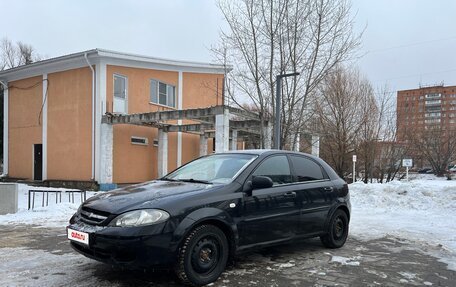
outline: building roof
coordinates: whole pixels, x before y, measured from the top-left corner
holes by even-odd
[[[396,91],[401,94],[402,94],[410,92],[422,91],[423,92],[430,90],[441,90],[452,89],[456,88],[456,86],[454,85],[450,86],[446,86],[442,84],[438,84],[438,85],[425,86],[421,86],[417,88],[401,90]]]
[[[156,69],[172,71],[195,72],[221,74],[231,71],[232,67],[208,63],[167,59],[127,53],[103,49],[93,49],[38,61],[31,64],[19,66],[8,70],[0,71],[0,80],[7,81],[11,81],[41,75],[45,73],[49,73],[67,70],[87,66],[88,64],[95,65],[101,63],[112,65],[128,66],[132,67]]]

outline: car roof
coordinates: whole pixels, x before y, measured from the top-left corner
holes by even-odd
[[[322,160],[321,159],[317,157],[310,154],[300,152],[284,150],[268,149],[248,149],[246,150],[235,150],[223,152],[220,154],[239,154],[237,153],[246,154],[264,155],[273,154],[282,154],[284,153],[289,154],[304,155],[318,160]]]

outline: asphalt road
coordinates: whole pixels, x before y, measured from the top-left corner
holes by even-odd
[[[259,250],[238,257],[234,266],[230,266],[220,279],[209,286],[456,286],[456,272],[447,269],[446,265],[410,243],[396,238],[385,238],[368,241],[361,241],[351,236],[343,248],[335,250],[325,249],[316,238],[298,243]],[[7,286],[180,286],[173,273],[165,271],[131,271],[118,269],[86,258],[74,252],[69,246],[64,230],[27,226],[0,226],[0,286]],[[440,249],[436,246],[427,248]]]

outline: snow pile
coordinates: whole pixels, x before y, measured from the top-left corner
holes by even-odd
[[[437,181],[415,180],[410,182],[400,181],[395,181],[385,184],[366,184],[358,182],[350,185],[350,189],[352,201],[358,206],[365,208],[379,208],[390,211],[401,210],[405,209],[421,211],[426,210],[434,211],[439,210],[439,211],[448,210],[452,211],[456,210],[456,181]]]
[[[80,193],[74,193],[74,203],[69,202],[68,194],[64,193],[67,191],[71,191],[73,189],[38,187],[30,186],[23,184],[18,184],[18,213],[12,214],[0,215],[0,225],[17,224],[27,224],[48,227],[65,227],[71,217],[77,210],[81,202]],[[56,205],[55,193],[49,193],[48,206],[42,207],[42,197],[45,193],[35,193],[35,206],[33,210],[28,210],[28,189],[38,190],[57,190],[62,192],[61,203],[60,201],[60,195]],[[87,192],[87,198],[93,196],[96,192]],[[47,198],[45,196],[44,203],[46,205]]]
[[[352,207],[352,213],[350,226],[352,235],[362,239],[373,239],[388,236],[393,236],[433,246],[442,247],[450,253],[453,260],[452,268],[456,268],[456,219],[456,180],[448,181],[444,179],[436,179],[434,176],[434,180],[422,179],[417,179],[409,181],[395,181],[384,184],[375,183],[367,184],[357,182],[349,185]]]

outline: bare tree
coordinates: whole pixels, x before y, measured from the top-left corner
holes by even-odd
[[[378,109],[378,125],[377,142],[371,148],[375,155],[373,161],[373,170],[369,172],[381,183],[385,181],[388,182],[394,179],[398,173],[401,167],[401,161],[409,151],[408,145],[397,142],[396,112],[395,108],[396,104],[394,93],[390,92],[388,87],[386,86],[376,92],[377,96],[376,97]]]
[[[320,129],[322,136],[321,157],[329,163],[341,177],[345,176],[350,170],[351,156],[355,151],[359,145],[360,141],[364,139],[360,135],[365,127],[370,124],[370,118],[376,113],[377,109],[373,96],[372,89],[368,81],[360,77],[359,72],[346,70],[339,66],[331,73],[326,76],[319,93],[319,97],[316,103],[316,112]]]
[[[446,126],[442,123],[438,124],[426,125],[424,129],[409,131],[408,136],[413,149],[417,153],[421,154],[424,158],[432,167],[436,176],[444,176],[450,163],[456,156],[456,129]]]
[[[3,38],[0,43],[0,70],[10,69],[18,66],[30,64],[36,61],[41,60],[41,56],[37,54],[32,46],[28,44],[21,42],[17,42],[15,45],[9,38]]]
[[[240,0],[235,1],[219,0],[219,6],[231,30],[221,34],[221,46],[212,50],[219,62],[231,62],[234,68],[229,80],[233,102],[242,104],[243,98],[247,99],[255,105],[262,118],[274,116],[276,75],[286,72],[301,72],[299,77],[284,79],[282,93],[282,144],[290,146],[296,145],[297,137],[292,135],[296,134],[305,124],[308,100],[327,73],[339,63],[350,57],[359,43],[359,36],[354,36],[352,32],[353,23],[350,14],[350,6],[348,0],[274,0],[270,1]]]

